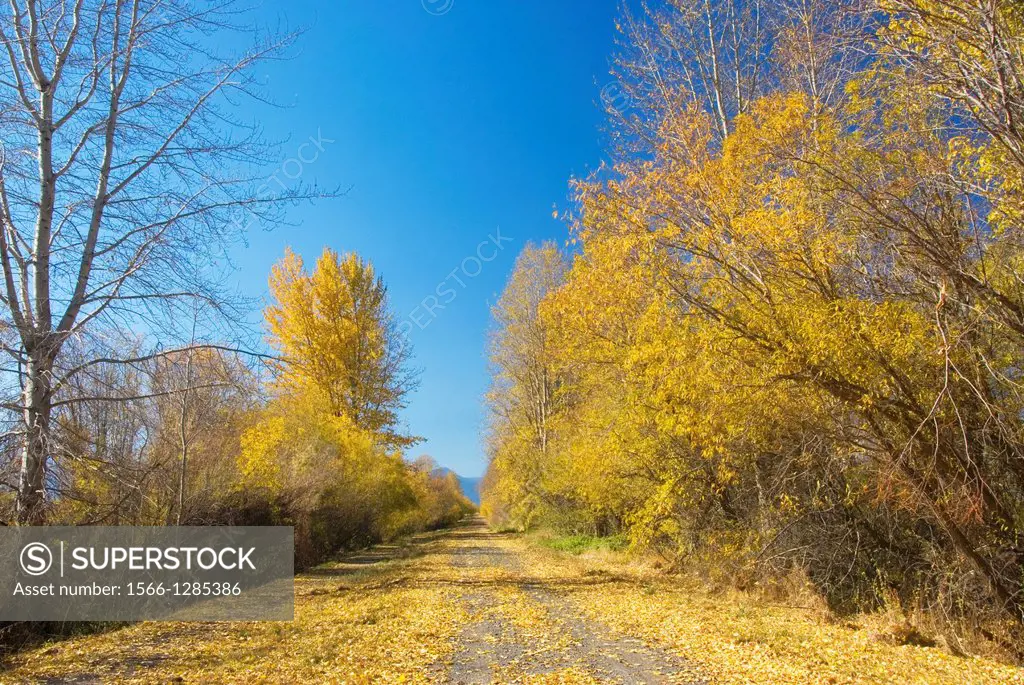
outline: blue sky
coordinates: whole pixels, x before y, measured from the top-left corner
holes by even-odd
[[[387,282],[395,314],[407,324],[422,382],[404,416],[410,431],[427,439],[412,454],[427,453],[464,475],[479,475],[486,466],[481,437],[485,415],[482,402],[488,379],[485,345],[490,306],[501,291],[519,249],[529,240],[566,239],[565,225],[552,217],[553,206],[566,207],[569,179],[595,168],[603,157],[599,89],[609,82],[608,66],[613,47],[616,0],[563,1],[525,0],[390,0],[323,2],[299,0],[267,4],[259,10],[262,21],[306,28],[290,60],[266,67],[267,92],[288,108],[260,110],[257,115],[269,138],[283,140],[279,179],[301,174],[301,181],[348,188],[346,196],[289,209],[289,226],[254,232],[235,257],[240,288],[249,295],[265,296],[268,270],[288,245],[310,261],[327,245],[342,251],[354,250],[372,261]],[[423,304],[445,280],[455,296],[444,290],[445,308],[426,315]],[[318,138],[323,151],[308,145],[300,151],[307,163],[297,163],[300,144]],[[500,228],[502,250],[477,246],[496,237]],[[478,251],[491,261],[476,261]]]

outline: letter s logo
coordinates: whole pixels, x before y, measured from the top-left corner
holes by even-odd
[[[37,542],[33,542],[26,545],[22,550],[20,556],[21,567],[26,574],[33,576],[37,576],[45,574],[51,568],[53,560],[52,554],[48,546],[42,543]]]

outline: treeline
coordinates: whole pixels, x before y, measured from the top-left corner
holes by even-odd
[[[879,2],[711,0],[652,4],[637,15],[624,11],[609,107],[613,164],[576,183],[570,254],[551,244],[526,247],[493,314],[490,464],[484,487],[484,511],[492,522],[527,527],[542,524],[593,534],[625,533],[636,547],[658,550],[675,567],[750,589],[799,572],[840,612],[897,605],[943,632],[952,648],[968,651],[977,637],[993,640],[1020,658],[1024,623],[1024,224],[1024,6],[1011,0],[896,0]]]
[[[48,443],[54,448],[48,474],[45,522],[52,525],[295,525],[297,564],[302,568],[341,548],[362,545],[455,522],[472,510],[453,473],[443,472],[428,456],[408,463],[402,453],[418,441],[399,430],[398,412],[416,380],[408,368],[408,350],[392,324],[384,285],[370,264],[353,254],[340,255],[326,248],[313,270],[305,270],[300,258],[289,252],[274,268],[270,283],[272,302],[265,311],[269,341],[275,352],[266,366],[218,345],[199,345],[129,363],[92,363],[54,396],[54,422]],[[13,477],[19,465],[18,442],[10,441],[5,470]],[[17,514],[14,496],[3,499],[3,518],[12,522]]]

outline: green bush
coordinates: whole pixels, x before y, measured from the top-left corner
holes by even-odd
[[[615,551],[622,551],[628,544],[626,538],[621,535],[603,537],[587,535],[571,535],[546,538],[541,540],[541,544],[549,548],[577,555],[581,554],[587,551],[605,549]]]

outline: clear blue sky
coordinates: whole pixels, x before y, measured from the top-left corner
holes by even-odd
[[[264,21],[307,27],[291,60],[266,68],[268,94],[289,108],[257,112],[268,137],[288,140],[282,147],[282,164],[311,136],[334,140],[316,155],[306,146],[301,181],[351,188],[344,197],[289,209],[289,226],[254,233],[235,257],[242,289],[250,295],[266,296],[266,275],[287,244],[310,261],[327,245],[342,251],[354,250],[373,262],[386,281],[397,317],[419,321],[407,324],[422,382],[404,416],[410,431],[427,439],[412,454],[427,453],[463,475],[480,475],[486,465],[481,438],[485,413],[481,402],[488,380],[485,346],[490,307],[505,283],[518,250],[529,240],[566,239],[565,225],[552,217],[553,206],[566,207],[569,179],[595,168],[603,156],[599,100],[613,47],[616,0],[374,0],[323,2],[295,0],[288,3],[268,2],[259,10]],[[417,307],[499,228],[512,241],[473,278],[448,279],[456,298],[430,316]],[[299,164],[293,161],[279,170],[279,179],[299,173]],[[477,271],[476,261],[464,263],[470,275]]]

